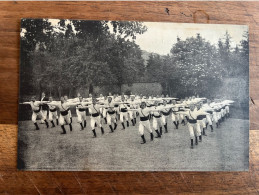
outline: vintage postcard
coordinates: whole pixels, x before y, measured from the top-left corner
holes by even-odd
[[[168,23],[162,22],[110,21],[65,20],[61,19],[22,19],[20,37],[20,82],[18,136],[18,169],[26,170],[91,171],[247,171],[249,167],[249,37],[248,26],[243,25],[197,24]]]

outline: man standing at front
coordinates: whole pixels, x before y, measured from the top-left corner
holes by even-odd
[[[41,124],[43,124],[46,122],[42,119],[47,119],[48,110],[49,108],[47,104],[41,104],[40,109],[41,107],[41,112],[43,116],[41,120]],[[40,98],[41,103],[43,101],[48,101],[48,98],[46,97],[44,92],[42,92],[41,99]]]

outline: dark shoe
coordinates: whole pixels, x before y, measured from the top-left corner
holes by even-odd
[[[115,131],[117,127],[117,123],[114,123],[114,129]]]
[[[114,131],[112,127],[112,125],[109,125],[111,131],[109,132],[111,133],[115,132]]]
[[[34,123],[34,124],[36,128],[36,130],[40,130],[37,123]]]
[[[56,119],[56,125],[59,125],[58,119]]]
[[[52,127],[50,128],[54,128],[55,126],[54,122],[52,121],[51,120]]]
[[[173,122],[174,124],[176,129],[178,129],[177,123],[175,121]]]
[[[195,136],[195,144],[198,145],[198,138],[199,137]]]
[[[205,128],[203,128],[203,135],[206,136],[207,136],[206,131],[205,133]]]
[[[96,135],[95,129],[92,130],[93,134],[93,138],[94,138],[98,137]]]
[[[86,128],[86,124],[87,124],[85,119],[84,124],[84,128]]]
[[[131,118],[132,126],[135,126],[134,120],[132,119]]]
[[[158,130],[155,130],[157,134],[158,135],[154,138],[161,138],[161,136]]]
[[[80,122],[81,130],[81,131],[84,130],[83,124],[81,123]]]
[[[123,127],[123,131],[125,128],[125,126],[123,122],[121,123]]]
[[[129,127],[129,122],[127,120],[127,127]]]
[[[167,123],[165,126],[164,124],[165,132],[166,133],[168,133],[167,127]]]
[[[191,149],[193,149],[194,148],[193,143],[193,139],[191,139]]]
[[[66,134],[66,131],[64,125],[61,125],[61,127],[63,131],[61,134]]]
[[[162,134],[162,127],[160,127],[160,137]]]
[[[151,134],[150,132],[150,140],[153,141],[153,137],[154,137],[152,132]]]
[[[213,132],[213,127],[214,126],[210,125],[211,129],[211,132]]]
[[[146,142],[144,135],[141,136],[142,140],[141,144],[145,144]]]
[[[47,120],[44,120],[47,128],[49,128],[49,124],[48,124]]]
[[[72,130],[72,124],[71,123],[69,124],[70,130],[71,132]]]
[[[104,134],[104,130],[102,126],[101,129],[102,134]]]

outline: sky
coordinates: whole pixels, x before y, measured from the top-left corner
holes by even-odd
[[[148,30],[144,34],[136,36],[136,42],[140,47],[143,50],[150,52],[159,53],[157,54],[165,55],[169,53],[174,43],[176,43],[177,37],[178,35],[183,41],[188,37],[195,36],[198,32],[204,38],[209,41],[213,44],[217,44],[219,38],[224,38],[224,34],[228,31],[232,39],[232,46],[235,47],[239,44],[242,39],[243,34],[248,30],[248,26],[242,25],[233,25],[211,24],[203,24],[181,23],[174,23],[152,22],[144,22],[143,24],[147,26]]]

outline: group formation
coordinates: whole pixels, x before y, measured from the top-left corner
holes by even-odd
[[[115,131],[120,123],[122,130],[131,125],[134,126],[137,124],[137,120],[139,117],[139,123],[138,127],[142,142],[140,143],[145,145],[146,141],[144,130],[147,130],[150,134],[150,139],[152,142],[154,138],[153,129],[156,133],[155,138],[160,138],[164,133],[168,133],[169,129],[166,125],[170,122],[174,123],[175,129],[178,129],[179,125],[187,126],[189,131],[191,148],[194,148],[194,145],[202,141],[202,136],[206,136],[206,130],[208,125],[213,133],[213,126],[219,127],[222,122],[229,118],[230,114],[229,106],[235,102],[231,100],[221,100],[217,99],[212,101],[206,98],[201,98],[193,96],[182,99],[175,98],[162,95],[154,97],[155,96],[129,95],[114,95],[94,97],[90,94],[88,98],[84,98],[78,93],[76,98],[70,99],[66,96],[61,97],[59,101],[54,101],[52,97],[46,98],[43,92],[42,97],[39,101],[36,101],[36,97],[32,97],[30,102],[25,102],[21,104],[29,104],[32,109],[32,121],[38,131],[39,127],[37,123],[37,117],[41,117],[41,122],[46,124],[47,129],[49,126],[49,121],[54,128],[56,124],[61,126],[62,132],[61,134],[66,134],[65,125],[69,125],[70,131],[73,131],[71,108],[75,106],[77,117],[77,121],[80,125],[82,131],[86,128],[88,114],[90,117],[90,125],[93,133],[93,137],[97,138],[96,128],[99,127],[103,135],[104,133],[103,123],[109,124],[111,134]]]

